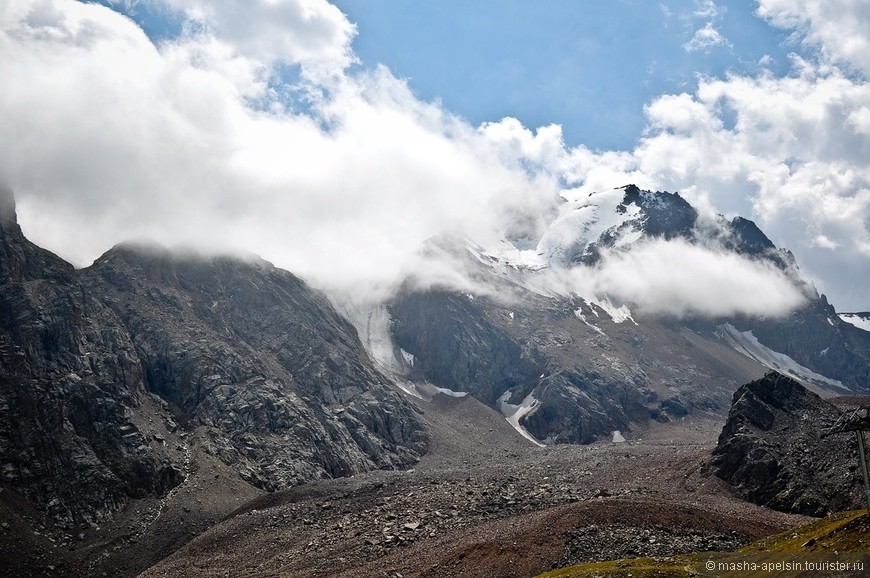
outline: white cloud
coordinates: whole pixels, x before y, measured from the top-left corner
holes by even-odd
[[[648,132],[632,152],[595,154],[582,147],[564,153],[573,160],[573,179],[580,184],[576,197],[620,183],[636,182],[640,187],[680,192],[692,202],[729,214],[740,214],[757,220],[764,231],[779,245],[795,251],[801,266],[840,308],[867,309],[867,297],[862,292],[870,265],[870,145],[867,132],[870,106],[870,84],[850,77],[834,66],[793,57],[793,74],[781,78],[766,72],[758,76],[731,75],[721,79],[701,79],[695,92],[661,96],[647,106]]]
[[[682,45],[687,52],[704,51],[709,51],[711,48],[719,46],[732,47],[731,43],[717,30],[712,22],[707,22],[704,27],[697,30],[689,41]]]
[[[863,0],[759,0],[758,14],[775,25],[788,30],[793,30],[802,36],[805,43],[818,47],[821,51],[822,56],[830,62],[844,63],[856,68],[866,74],[870,73],[870,4]]]
[[[233,46],[240,54],[268,65],[279,63],[302,66],[304,72],[321,81],[342,71],[355,60],[350,44],[356,33],[356,28],[335,6],[324,0],[163,0],[166,4],[187,16],[189,29],[194,34],[219,38]]]
[[[671,241],[655,240],[639,246],[630,251],[611,253],[605,257],[600,267],[590,270],[580,269],[573,273],[579,287],[590,287],[594,294],[606,294],[631,305],[640,313],[679,316],[691,315],[730,316],[736,313],[773,316],[786,315],[806,299],[790,278],[770,264],[745,258],[733,253],[720,252],[679,240]]]
[[[714,19],[721,15],[721,14],[724,9],[720,7],[712,0],[695,0],[695,8],[693,12],[694,16],[701,18]]]
[[[22,226],[36,240],[82,266],[120,240],[137,237],[253,250],[276,263],[324,284],[343,287],[386,286],[421,264],[416,251],[427,237],[445,232],[470,231],[481,237],[541,234],[559,193],[573,199],[628,183],[651,189],[678,191],[705,209],[753,216],[776,242],[795,251],[802,266],[813,275],[845,280],[839,294],[851,300],[847,308],[866,309],[866,271],[870,265],[870,88],[830,63],[845,60],[862,67],[864,55],[848,47],[863,41],[830,40],[812,2],[798,21],[785,3],[761,2],[762,14],[784,26],[789,17],[832,57],[821,63],[794,58],[793,74],[782,79],[769,74],[701,80],[695,92],[657,97],[646,109],[648,128],[635,150],[596,152],[582,146],[566,148],[558,125],[529,130],[510,117],[475,128],[436,105],[418,101],[405,83],[386,70],[349,73],[355,27],[326,0],[259,0],[253,3],[168,0],[173,9],[187,15],[189,25],[182,37],[153,44],[136,24],[103,6],[60,0],[20,0],[0,10],[0,155],[5,173],[18,194]],[[287,109],[276,93],[276,63],[302,67],[302,108]],[[863,17],[857,32],[869,21],[857,3],[841,2],[839,15]],[[698,271],[716,272],[703,264],[717,262],[709,256],[697,259]],[[680,297],[676,287],[660,287],[660,294]],[[711,11],[713,3],[699,3],[697,11]]]
[[[832,250],[838,248],[839,244],[832,240],[823,234],[820,234],[811,240],[811,246],[824,248]]]
[[[116,242],[131,237],[154,237],[168,244],[183,243],[255,250],[278,264],[326,284],[389,284],[412,265],[423,240],[445,231],[473,230],[498,235],[509,219],[538,214],[558,197],[557,181],[543,173],[532,177],[516,158],[512,163],[486,135],[433,105],[416,100],[406,85],[383,69],[353,76],[340,74],[342,63],[334,63],[328,89],[302,113],[261,105],[271,98],[264,54],[213,34],[193,34],[155,47],[135,24],[100,5],[56,1],[19,3],[15,14],[6,14],[0,39],[1,114],[5,125],[0,151],[9,179],[20,196],[21,223],[34,238],[82,266]],[[542,146],[558,135],[541,131]],[[317,90],[323,87],[309,83],[302,88]]]

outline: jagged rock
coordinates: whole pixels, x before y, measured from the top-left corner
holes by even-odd
[[[818,516],[845,509],[861,507],[860,476],[856,471],[857,456],[854,438],[850,435],[820,437],[823,429],[831,425],[841,413],[838,409],[790,378],[770,371],[763,378],[741,386],[734,394],[731,410],[716,447],[706,469],[728,483],[738,495],[752,502],[782,511]]]
[[[625,213],[630,205],[634,205],[641,210],[641,218],[633,222],[625,222],[622,226],[604,231],[601,237],[575,250],[568,258],[569,262],[593,265],[600,261],[603,250],[615,248],[621,236],[630,230],[639,230],[649,237],[669,239],[680,238],[691,238],[699,213],[677,193],[656,193],[641,190],[634,184],[622,187],[625,192],[622,202],[616,207],[617,213]]]
[[[16,220],[11,191],[0,190],[0,461],[3,486],[15,489],[61,524],[101,521],[135,497],[164,496],[183,481],[196,464],[185,462],[186,434],[252,485],[271,491],[318,478],[342,476],[377,468],[399,468],[414,464],[426,447],[426,436],[414,407],[394,391],[388,379],[373,368],[352,327],[336,313],[327,300],[296,277],[261,260],[203,256],[169,251],[158,246],[119,245],[80,271],[25,239]]]

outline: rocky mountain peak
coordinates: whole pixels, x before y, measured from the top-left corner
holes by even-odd
[[[354,331],[322,295],[291,274],[261,260],[198,255],[151,244],[125,243],[115,247],[81,271],[25,239],[14,220],[14,202],[8,196],[0,247],[0,482],[20,493],[56,524],[96,524],[110,519],[134,499],[163,499],[179,485],[196,494],[202,487],[189,484],[192,474],[206,464],[253,491],[285,488],[314,479],[344,476],[372,469],[402,468],[414,463],[425,449],[427,438],[414,407],[392,389],[390,381],[373,367]]]
[[[73,272],[73,267],[49,251],[35,245],[25,238],[17,221],[16,204],[14,194],[11,188],[0,182],[0,281],[7,279],[18,281],[45,278],[68,278]]]
[[[762,378],[751,382],[742,386],[735,392],[732,407],[740,407],[741,402],[744,398],[748,399],[750,395],[762,403],[772,408],[787,411],[794,411],[800,409],[818,410],[819,406],[828,405],[820,396],[808,390],[797,381],[774,371],[770,371]]]
[[[663,237],[667,239],[690,236],[698,217],[697,210],[677,193],[643,191],[635,185],[631,184],[623,187],[625,194],[623,200],[617,208],[617,212],[624,212],[627,205],[636,204],[643,212],[642,229],[647,235],[654,237]]]
[[[737,216],[730,221],[729,227],[737,241],[735,248],[740,252],[757,255],[769,250],[775,250],[776,248],[774,244],[757,226],[753,221]]]

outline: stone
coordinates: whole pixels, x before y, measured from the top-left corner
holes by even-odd
[[[736,493],[745,499],[781,511],[816,516],[862,506],[859,477],[852,471],[858,457],[852,436],[821,436],[823,429],[833,424],[841,411],[787,376],[771,371],[762,378],[743,385],[735,392],[731,409],[711,458],[704,466],[705,472],[713,474],[730,484]]]

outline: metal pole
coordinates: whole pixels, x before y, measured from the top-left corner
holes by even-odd
[[[870,473],[868,473],[867,457],[866,456],[865,443],[862,430],[856,430],[856,434],[858,443],[859,463],[862,471],[865,497],[868,511],[868,515],[870,515]]]

